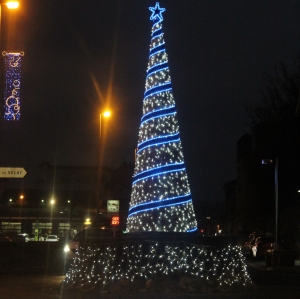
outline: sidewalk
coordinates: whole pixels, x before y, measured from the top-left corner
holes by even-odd
[[[267,264],[265,259],[258,259],[254,258],[250,260],[246,260],[246,264],[251,267],[264,271],[272,271],[291,272],[295,272],[300,273],[300,260],[295,260],[295,266],[283,267],[279,266],[273,267],[267,267]]]

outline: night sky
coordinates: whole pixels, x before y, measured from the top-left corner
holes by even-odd
[[[109,105],[113,115],[105,124],[105,153],[103,164],[109,166],[117,166],[124,162],[133,162],[142,110],[142,106],[150,42],[151,26],[149,6],[155,6],[155,0],[23,0],[18,11],[11,12],[2,6],[2,51],[24,51],[21,87],[21,122],[1,122],[1,142],[0,155],[1,167],[24,167],[29,174],[22,180],[11,180],[10,186],[32,186],[40,163],[44,161],[59,165],[97,165],[98,147],[99,111]],[[174,94],[176,102],[183,150],[193,198],[196,205],[206,202],[219,203],[224,200],[223,184],[236,178],[236,142],[244,133],[251,132],[250,120],[246,113],[245,105],[259,102],[266,72],[271,73],[281,60],[291,66],[300,49],[300,0],[160,0],[160,6],[166,8],[163,25]]]

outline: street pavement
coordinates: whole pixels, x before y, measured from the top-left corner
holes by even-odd
[[[0,276],[0,298],[3,299],[96,299],[139,299],[142,297],[144,299],[168,299],[172,298],[185,299],[192,299],[196,298],[211,299],[217,298],[224,299],[232,299],[239,298],[248,299],[283,298],[287,299],[300,298],[300,261],[296,261],[296,267],[276,267],[275,269],[267,268],[264,260],[252,260],[247,262],[249,274],[253,281],[253,287],[251,290],[239,291],[228,290],[223,292],[189,293],[184,292],[180,293],[168,292],[170,293],[161,293],[142,290],[138,293],[126,293],[122,292],[111,294],[99,291],[91,291],[85,292],[80,288],[73,290],[64,290],[62,282],[65,276],[60,273],[48,271],[49,273],[27,275],[25,270],[14,274],[6,274],[2,273]]]

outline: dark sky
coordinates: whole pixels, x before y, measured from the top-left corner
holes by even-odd
[[[109,104],[113,114],[106,126],[104,165],[116,166],[124,162],[132,162],[142,113],[142,105],[149,49],[151,25],[149,6],[155,6],[156,0],[22,0],[19,11],[11,12],[2,6],[2,50],[24,50],[21,90],[21,121],[17,123],[1,123],[1,133],[0,166],[23,167],[29,172],[24,180],[14,180],[11,185],[30,185],[34,179],[40,163],[46,161],[60,165],[97,165],[99,110]],[[219,202],[223,200],[223,184],[236,178],[235,152],[237,140],[246,132],[250,132],[249,121],[244,105],[259,102],[264,72],[272,72],[275,66],[281,60],[291,66],[300,48],[300,0],[160,0],[160,6],[166,8],[163,25],[174,94],[176,102],[185,159],[194,202]]]

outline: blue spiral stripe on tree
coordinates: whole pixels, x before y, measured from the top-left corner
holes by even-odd
[[[167,89],[171,89],[172,88],[171,83],[165,83],[167,84],[162,84],[158,86],[154,86],[154,87],[147,90],[144,94],[145,98],[146,97],[154,93],[156,93]]]
[[[175,133],[177,134],[173,134],[164,136],[160,136],[156,138],[150,139],[147,140],[139,144],[137,152],[139,152],[144,149],[151,146],[156,146],[160,144],[175,142],[179,142],[180,141],[179,137],[179,133]]]
[[[164,33],[162,33],[162,28],[159,28],[159,29],[153,32],[152,35],[152,39],[155,38],[160,35]]]
[[[172,107],[163,109],[151,112],[143,116],[141,120],[142,123],[146,121],[152,119],[150,118],[155,118],[160,116],[163,117],[163,116],[176,113],[176,110],[174,106]]]
[[[161,53],[162,52],[166,52],[166,49],[164,48],[160,50],[153,53],[149,55],[149,59],[153,56]]]
[[[172,202],[175,200],[179,201],[180,198],[183,201],[187,201],[192,198],[190,193],[188,194],[184,194],[179,196],[175,196],[168,198],[159,199],[155,200],[151,200],[151,202],[144,203],[138,204],[129,208],[129,212],[131,213],[132,212],[138,207],[147,208],[152,204],[158,204],[162,202],[167,202],[167,201],[171,203]]]
[[[147,77],[151,74],[155,72],[160,71],[164,69],[168,69],[168,64],[169,63],[165,62],[161,64],[156,64],[156,65],[148,69],[147,73],[148,73]],[[149,73],[150,72],[152,73]]]
[[[150,54],[148,55],[152,55],[156,53],[157,52],[162,51],[160,50],[165,50],[165,45],[163,44],[165,43],[161,44],[157,46],[150,49]]]
[[[129,214],[128,217],[130,217],[134,215],[145,211],[157,209],[165,207],[173,206],[178,205],[185,204],[192,201],[191,196],[189,193],[188,195],[187,195],[183,197],[178,197],[170,199],[163,200],[155,202],[148,203],[143,206],[136,206],[131,209]]]
[[[158,176],[158,175],[167,173],[172,172],[180,171],[184,169],[185,169],[183,161],[182,163],[171,164],[157,167],[145,171],[138,174],[134,176],[134,179],[133,184],[137,183],[136,182],[144,179],[151,176]]]

